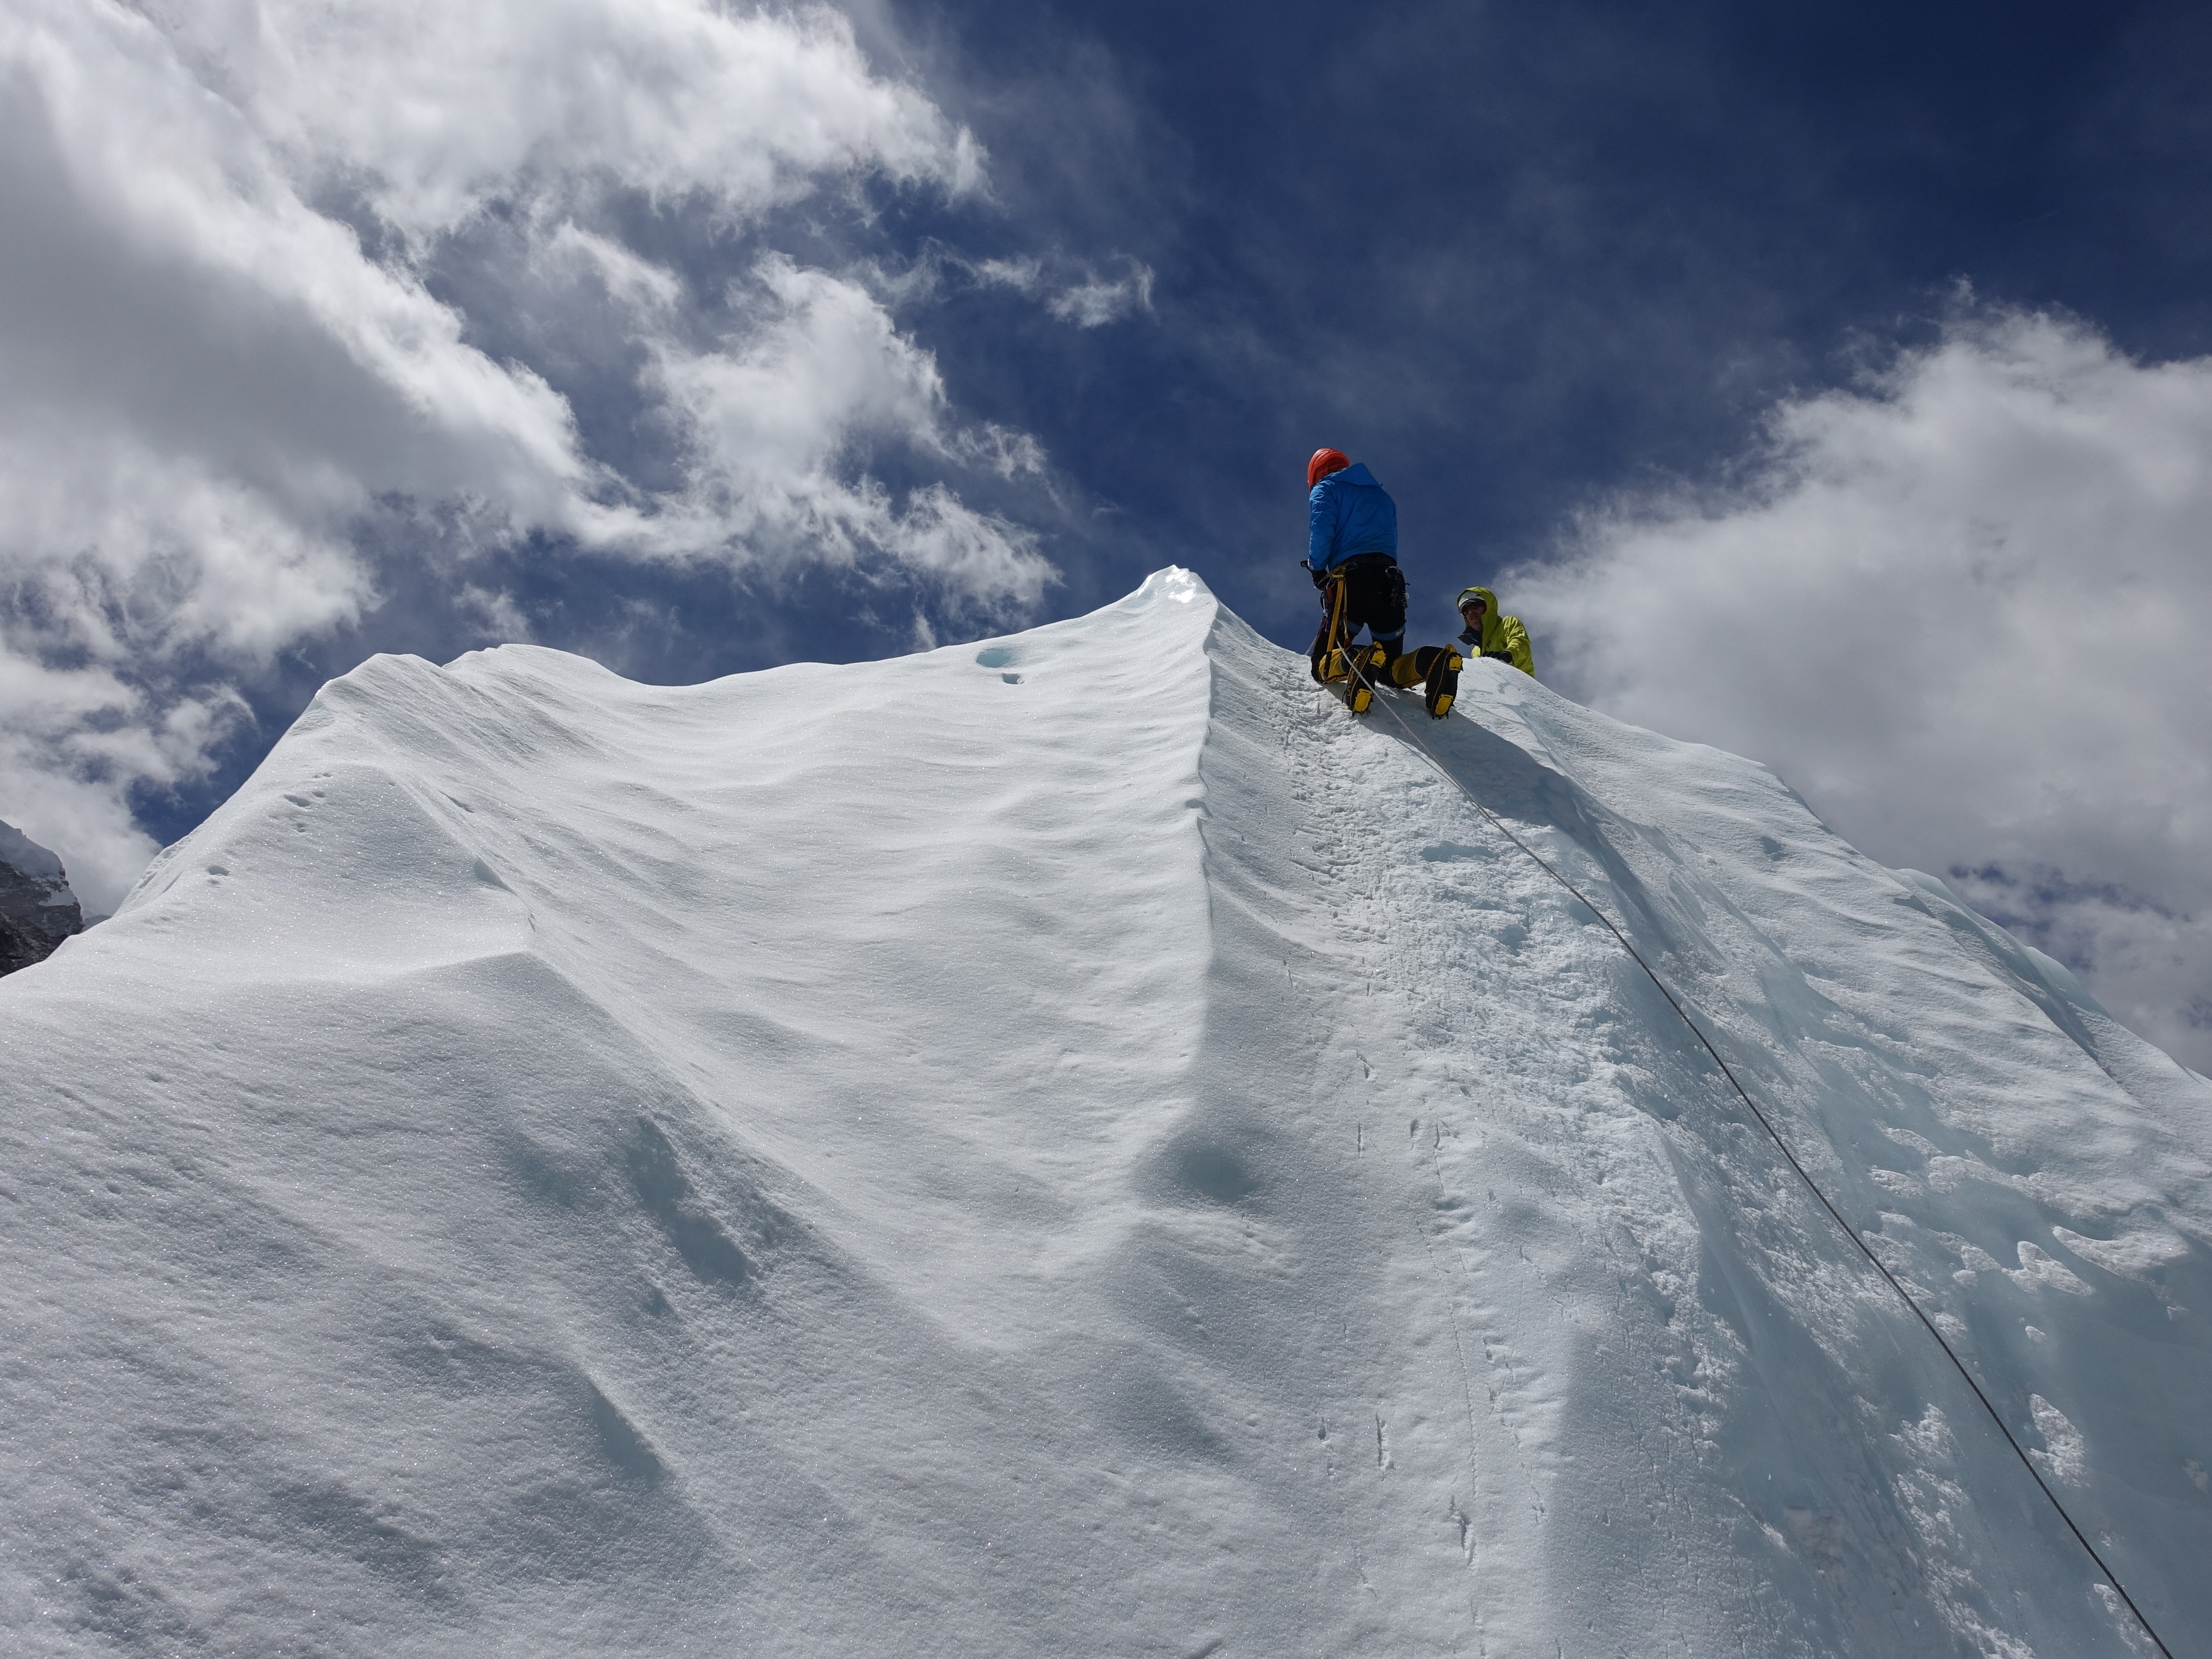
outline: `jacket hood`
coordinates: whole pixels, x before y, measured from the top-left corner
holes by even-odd
[[[1478,586],[1462,590],[1462,599],[1470,594],[1481,597],[1486,605],[1479,635],[1473,629],[1465,630],[1458,636],[1463,642],[1478,643],[1478,649],[1498,648],[1503,629],[1499,616],[1499,607],[1494,592],[1486,586]]]
[[[1379,482],[1374,478],[1364,462],[1356,462],[1331,474],[1320,482],[1347,483],[1366,488],[1381,489]]]

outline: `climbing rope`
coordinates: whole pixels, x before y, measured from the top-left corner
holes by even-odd
[[[1976,1397],[2024,1468],[2164,1659],[2173,1659],[2170,1650],[2051,1488],[1957,1352],[1903,1285],[1838,1210],[1688,1012],[1612,919],[1571,881],[1517,836],[1445,765],[1418,731],[1395,706],[1395,697],[1377,699],[1442,777],[1459,790],[1483,818],[1594,915],[1647,976],[1711,1058],[1808,1190],[1936,1341]]]

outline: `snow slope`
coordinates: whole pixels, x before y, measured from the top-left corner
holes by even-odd
[[[1352,720],[1179,570],[1098,613],[978,647],[656,689],[539,648],[372,662],[326,688],[235,799],[158,861],[115,920],[0,984],[0,1632],[12,1654],[2119,1655],[2142,1650],[2109,1590],[1932,1340],[1826,1216],[1615,939],[1432,769],[1408,733],[1612,915],[1683,1000],[1830,1196],[1929,1309],[2176,1656],[2212,1654],[2212,1088],[2112,1023],[2070,978],[1917,878],[1861,858],[1760,767],[1608,721],[1496,665],[1471,664],[1456,717]]]

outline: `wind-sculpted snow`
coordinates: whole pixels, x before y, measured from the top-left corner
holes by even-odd
[[[561,653],[509,647],[447,666],[383,657],[328,687],[237,798],[157,862],[118,918],[0,985],[6,1073],[0,1645],[24,1653],[1487,1654],[2128,1654],[2139,1638],[1936,1345],[1802,1186],[1651,983],[1579,903],[1486,823],[1385,714],[1358,725],[1182,572],[1092,616],[1005,640],[851,668],[798,666],[689,688],[641,687]],[[1604,907],[1675,990],[1831,1198],[1926,1307],[2176,1654],[2210,1653],[2212,1090],[2112,1023],[2069,978],[1918,878],[1874,867],[1756,765],[1617,725],[1494,665],[1474,664],[1452,721],[1399,706],[1455,776]]]

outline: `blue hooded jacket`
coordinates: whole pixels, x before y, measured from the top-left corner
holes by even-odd
[[[1376,552],[1396,556],[1397,532],[1395,502],[1361,462],[1322,477],[1310,490],[1309,564],[1316,573],[1328,572],[1357,554]]]

